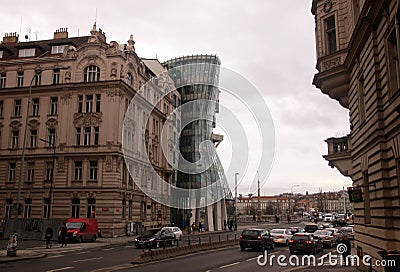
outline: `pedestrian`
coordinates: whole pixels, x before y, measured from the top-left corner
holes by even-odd
[[[195,222],[192,223],[192,228],[193,234],[195,234],[196,226]]]
[[[67,228],[65,223],[62,223],[64,224],[60,227],[59,234],[59,243],[61,243],[61,247],[65,246],[67,245],[66,240],[67,232]]]
[[[288,223],[291,223],[291,217],[289,213],[287,216],[287,219]]]
[[[351,257],[348,261],[347,257],[351,254],[351,244],[350,240],[349,240],[347,235],[346,234],[343,238],[343,240],[342,244],[346,245],[345,246],[345,249],[342,254],[343,258],[343,261],[345,265],[351,265],[351,262],[350,264],[347,262],[352,260]]]
[[[45,233],[46,245],[46,249],[51,248],[52,246],[51,240],[53,237],[53,230],[50,224],[49,223]]]
[[[224,230],[228,229],[227,228],[227,222],[224,218],[224,223],[223,221],[224,226]]]

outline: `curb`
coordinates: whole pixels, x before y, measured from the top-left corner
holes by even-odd
[[[0,257],[0,263],[5,263],[19,261],[29,260],[34,259],[38,259],[43,258],[47,256],[47,253],[42,253],[35,255],[31,256],[21,257],[15,256],[17,257],[6,257],[9,259],[4,259],[3,261]]]

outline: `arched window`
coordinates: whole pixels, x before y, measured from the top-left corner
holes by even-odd
[[[94,65],[93,65],[86,67],[86,69],[84,71],[84,82],[94,82],[99,81],[100,77],[100,68]]]

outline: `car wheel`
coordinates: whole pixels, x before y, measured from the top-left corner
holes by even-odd
[[[317,253],[317,246],[315,244],[313,252],[315,256]]]
[[[241,247],[243,246],[240,247],[241,251],[245,251],[245,247]]]
[[[288,246],[289,246],[289,242],[290,241],[286,240],[285,245]]]
[[[93,242],[95,242],[97,238],[95,234],[92,239]]]
[[[80,243],[84,242],[83,241],[82,236],[79,236],[78,241]]]
[[[275,245],[275,243],[272,243],[271,247],[270,248],[271,250],[274,249]]]
[[[295,251],[292,249],[290,249],[290,254],[294,254]]]

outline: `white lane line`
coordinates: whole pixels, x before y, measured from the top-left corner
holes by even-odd
[[[108,249],[104,249],[104,251],[113,250],[115,248],[106,248]]]
[[[248,259],[245,261],[251,261],[257,259],[259,257],[256,257]]]
[[[98,258],[93,258],[83,259],[72,261],[73,263],[80,262],[89,261],[102,259],[104,257],[96,257]]]
[[[81,252],[75,253],[77,255],[84,254],[89,252],[91,251],[85,251]]]
[[[48,258],[56,258],[66,256],[64,255],[55,255],[47,257]]]
[[[74,267],[62,267],[64,268],[60,268],[51,270],[47,270],[46,272],[53,272],[65,270],[71,269]]]
[[[237,262],[230,264],[219,267],[219,269],[221,269],[235,265],[240,264],[240,262]]]
[[[213,270],[206,270],[208,271],[204,271],[207,272],[211,272]]]

